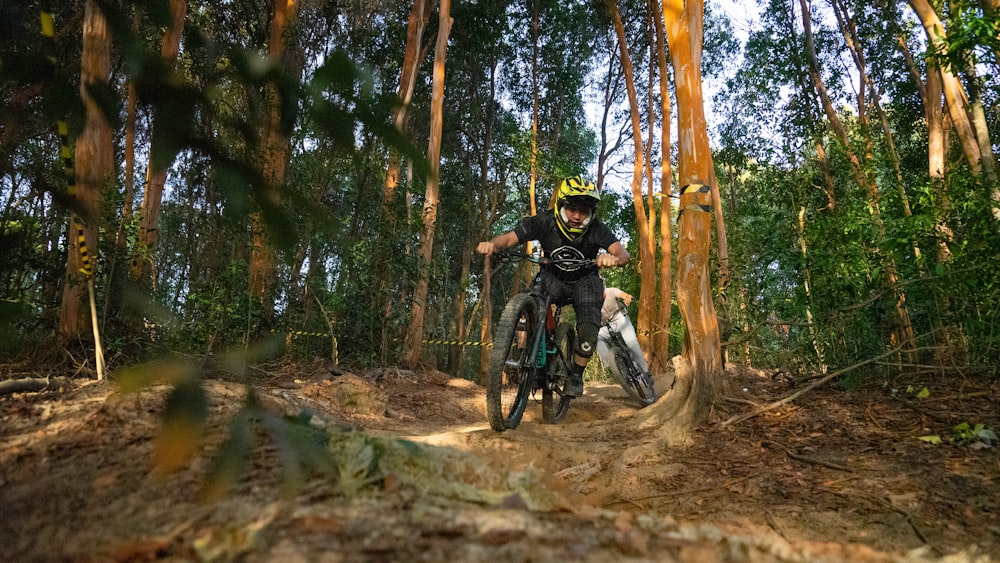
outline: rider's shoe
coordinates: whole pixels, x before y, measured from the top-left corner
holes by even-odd
[[[584,385],[582,376],[569,376],[564,389],[564,394],[571,397],[575,398],[582,397]]]

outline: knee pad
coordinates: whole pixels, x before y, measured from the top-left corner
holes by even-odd
[[[577,341],[575,349],[576,354],[585,358],[590,358],[595,351],[598,338],[599,327],[595,324],[586,322],[577,324]]]

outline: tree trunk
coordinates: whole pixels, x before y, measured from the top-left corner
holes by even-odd
[[[439,189],[440,158],[443,123],[443,106],[446,50],[451,25],[450,0],[442,0],[439,10],[439,28],[435,53],[432,88],[431,121],[428,149],[429,172],[422,215],[423,230],[421,236],[420,250],[417,279],[414,289],[410,322],[404,347],[405,365],[411,369],[415,369],[421,361],[421,345],[429,286],[430,270],[436,224]]]
[[[905,217],[912,217],[912,212],[904,183],[899,157],[896,149],[894,137],[889,121],[880,101],[880,95],[868,76],[866,58],[857,33],[857,26],[846,5],[842,0],[830,0],[838,22],[839,27],[858,70],[859,92],[858,108],[866,140],[866,145],[869,149],[873,146],[872,133],[867,114],[867,106],[871,105],[878,116],[885,141],[888,154],[895,173],[895,185]],[[922,253],[917,242],[913,239],[912,246],[915,256],[919,259]],[[870,103],[865,103],[862,92],[870,94]]]
[[[529,199],[530,215],[534,217],[537,213],[536,194],[537,172],[537,152],[539,101],[540,96],[538,80],[539,74],[537,61],[539,57],[538,51],[539,33],[540,0],[533,0],[532,5],[532,52],[531,71],[533,104],[529,162]],[[531,254],[531,241],[527,245],[527,252]],[[551,199],[554,204],[555,198],[555,189]]]
[[[496,73],[498,62],[494,59],[490,67],[488,111],[484,129],[484,138],[482,150],[478,152],[479,162],[479,224],[483,230],[477,240],[486,240],[491,238],[491,218],[496,216],[497,201],[496,190],[490,190],[489,174],[491,166],[490,155],[492,153],[494,129],[497,117],[496,90]],[[492,342],[492,297],[490,279],[490,257],[484,257],[483,291],[475,306],[483,310],[479,338],[481,343]],[[477,382],[484,382],[488,371],[490,347],[482,344],[479,348],[479,369],[476,375]],[[505,185],[501,177],[497,185]],[[476,317],[474,311],[470,319]]]
[[[947,103],[949,114],[956,129],[965,156],[974,175],[978,176],[983,172],[982,157],[977,138],[970,121],[966,96],[964,90],[956,77],[947,69],[938,67],[942,80],[943,90]],[[947,48],[945,30],[938,16],[928,0],[908,0],[908,3],[917,15],[925,31],[927,41],[943,51]]]
[[[157,240],[159,219],[163,193],[169,167],[169,163],[156,161],[153,156],[157,147],[150,146],[144,193],[140,213],[140,222],[135,251],[130,265],[130,275],[132,279],[150,287],[154,287],[156,274],[153,269],[155,248]],[[161,45],[161,57],[167,66],[173,66],[177,60],[184,24],[186,8],[186,0],[170,0],[170,7],[172,18],[171,26],[164,33]]]
[[[703,102],[701,68],[704,6],[701,0],[663,0],[663,12],[668,48],[675,79],[677,104],[679,156],[678,177],[681,185],[678,233],[676,292],[685,331],[675,390],[684,400],[676,414],[676,426],[661,430],[661,438],[668,440],[687,440],[687,433],[696,425],[705,420],[718,397],[722,368],[720,333],[711,293],[709,267],[712,213],[712,193],[707,184],[713,177],[713,162],[710,150]]]
[[[623,70],[629,102],[634,151],[631,187],[638,232],[640,261],[640,278],[642,287],[656,288],[656,278],[655,245],[650,225],[646,213],[642,192],[644,161],[644,151],[640,118],[641,111],[634,81],[634,73],[624,28],[615,0],[605,0],[605,4],[609,11],[617,34],[619,46],[619,55]],[[640,293],[637,323],[641,346],[649,348],[649,336],[655,307],[656,291],[644,291]]]
[[[611,115],[617,106],[617,94],[621,80],[620,66],[609,65],[603,91],[603,104],[600,127],[599,126],[600,141],[597,164],[597,174],[594,182],[599,190],[603,190],[605,175],[609,158],[622,145],[622,136],[620,132],[613,144],[609,143],[608,134],[608,127]],[[616,50],[610,35],[607,35],[607,48],[609,60],[613,56]]]
[[[77,210],[71,216],[79,215],[78,220],[71,219],[68,232],[69,249],[59,319],[58,337],[64,342],[81,336],[88,327],[86,311],[83,305],[86,294],[86,279],[94,274],[93,263],[97,255],[97,237],[101,215],[102,191],[112,179],[114,167],[113,132],[96,100],[88,93],[91,87],[107,88],[110,72],[111,37],[106,19],[94,0],[87,0],[83,24],[80,92],[86,112],[86,124],[76,143],[74,179],[70,186],[70,197]],[[88,270],[82,276],[80,270]]]
[[[397,93],[398,105],[394,112],[394,126],[401,134],[405,129],[409,114],[408,109],[411,102],[420,65],[425,52],[422,47],[423,37],[430,15],[429,0],[414,0],[407,25],[407,37]],[[395,207],[396,192],[399,185],[402,158],[398,151],[390,148],[383,198],[382,211],[386,226],[380,233],[394,244],[384,245],[389,248],[394,247],[399,219]],[[390,288],[392,284],[389,262],[393,258],[387,249],[376,254],[374,271],[377,278],[377,291],[373,294],[384,299],[383,312],[382,349],[386,350],[390,339],[396,336],[388,334],[394,306],[397,302],[398,295],[394,295]]]
[[[277,84],[272,81],[267,85],[267,97],[269,116],[264,133],[261,151],[263,158],[263,175],[267,185],[267,204],[276,208],[280,206],[282,197],[281,192],[285,180],[289,149],[289,132],[285,130],[288,117],[283,112],[282,94],[278,89]],[[270,291],[277,278],[277,268],[275,251],[267,235],[261,212],[255,212],[250,219],[253,241],[250,265],[250,295],[261,304],[265,316],[272,317],[274,304],[270,297]],[[292,42],[288,35],[295,23],[300,3],[296,0],[274,0],[269,42],[269,59],[272,65],[279,67],[288,72],[297,72],[302,63],[298,57],[286,54]]]
[[[449,359],[448,364],[454,377],[460,377],[466,354],[466,335],[467,331],[466,324],[466,297],[470,279],[471,265],[475,242],[470,241],[465,244],[462,252],[460,278],[453,300],[453,308],[451,319],[450,334],[455,335],[453,339],[464,343],[463,344],[451,347],[449,351]]]
[[[814,321],[811,308],[813,300],[812,295],[812,288],[811,271],[808,265],[808,252],[805,234],[805,214],[806,210],[805,206],[800,206],[798,216],[798,220],[797,224],[800,250],[803,260],[803,283],[806,296],[806,318],[809,328],[810,334],[817,357],[820,373],[825,374],[827,371],[824,354],[823,346],[818,334]]]
[[[121,226],[118,231],[117,244],[120,255],[126,255],[127,250],[127,237],[123,226],[132,220],[135,195],[135,132],[137,109],[137,94],[134,80],[129,78],[126,91],[125,135],[124,158],[124,194],[122,206],[122,213]],[[142,19],[140,7],[136,6],[133,19],[132,32],[138,33]]]
[[[648,1],[653,17],[657,67],[659,79],[659,92],[661,104],[661,151],[659,240],[660,248],[657,290],[659,305],[655,321],[652,325],[652,345],[650,351],[649,364],[653,373],[659,374],[667,371],[670,359],[669,345],[672,304],[671,263],[672,259],[671,200],[670,121],[671,114],[670,97],[668,89],[668,71],[662,13],[658,0]]]
[[[928,131],[928,168],[932,191],[937,195],[940,205],[934,210],[936,215],[936,226],[937,252],[939,259],[950,260],[951,252],[949,246],[952,236],[947,220],[948,197],[945,188],[945,149],[948,144],[945,137],[945,119],[943,107],[943,85],[940,73],[931,57],[926,60],[927,70],[925,82],[918,67],[913,58],[897,23],[893,20],[892,25],[896,31],[897,45],[910,71],[922,99]]]
[[[394,112],[394,125],[397,131],[404,132],[408,116],[408,108],[411,101],[421,60],[423,36],[429,17],[429,0],[414,0],[407,25],[407,38],[397,94],[399,103]],[[395,196],[395,191],[398,186],[401,160],[400,155],[397,151],[393,150],[390,155],[385,184],[384,204],[388,209]],[[392,217],[391,213],[386,209],[386,217]]]

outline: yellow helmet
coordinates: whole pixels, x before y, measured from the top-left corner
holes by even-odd
[[[583,235],[587,230],[594,216],[597,206],[601,200],[600,194],[595,184],[579,176],[568,177],[563,179],[557,191],[556,204],[554,208],[554,214],[560,230],[567,238],[574,240]],[[590,216],[578,227],[571,227],[562,209],[567,205],[574,207],[584,207],[590,209]]]

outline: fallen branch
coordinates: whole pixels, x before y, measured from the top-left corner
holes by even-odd
[[[830,373],[813,383],[804,388],[789,395],[777,401],[759,408],[749,413],[732,417],[719,425],[723,427],[747,420],[761,414],[791,402],[802,395],[839,376],[868,364],[876,362],[884,358],[897,353],[906,345],[904,343],[878,356],[864,360],[839,370]],[[916,351],[920,350],[920,348],[913,350]]]
[[[792,452],[788,447],[770,440],[765,440],[764,443],[775,446],[784,451],[789,458],[799,461],[811,464],[818,465],[832,469],[853,473],[853,469],[835,463],[813,458]]]
[[[67,386],[70,384],[70,380],[62,377],[52,378],[26,378],[7,380],[0,382],[0,395],[7,395],[16,393],[35,392]]]

